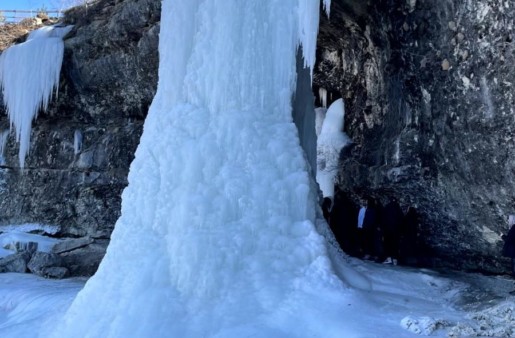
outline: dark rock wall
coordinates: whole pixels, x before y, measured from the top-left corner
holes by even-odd
[[[422,215],[424,242],[430,247],[434,265],[492,272],[506,271],[508,266],[500,256],[501,234],[507,231],[507,215],[515,212],[515,152],[514,143],[515,123],[513,85],[515,80],[514,34],[515,9],[510,1],[487,1],[443,0],[436,3],[430,0],[377,0],[371,1],[333,0],[330,20],[323,18],[319,36],[318,62],[313,84],[327,89],[334,97],[343,96],[346,106],[345,131],[356,143],[343,154],[339,188],[354,199],[364,195],[371,195],[385,200],[390,196],[397,196],[405,207],[416,204]]]
[[[318,61],[314,75],[315,94],[319,86],[328,89],[330,102],[342,96],[346,104],[345,131],[355,143],[343,151],[339,188],[352,200],[367,194],[384,199],[397,196],[404,207],[415,204],[422,214],[424,243],[430,248],[434,264],[495,272],[505,271],[505,261],[499,257],[500,234],[507,229],[506,216],[515,211],[514,142],[515,122],[513,90],[514,80],[513,27],[515,8],[508,0],[443,0],[436,4],[431,0],[333,0],[330,20],[322,15],[319,39]],[[12,136],[8,140],[0,173],[0,224],[33,222],[62,225],[61,235],[108,238],[120,211],[120,195],[127,182],[127,174],[142,131],[143,122],[157,86],[158,43],[160,0],[102,0],[93,5],[69,11],[66,21],[76,26],[65,40],[66,48],[58,100],[33,123],[31,150],[23,170],[18,167],[17,146]],[[80,149],[74,147],[75,135],[83,137]],[[3,131],[9,127],[4,114],[0,121]]]
[[[158,40],[160,13],[160,0],[129,0],[123,1],[103,0],[87,7],[76,8],[67,13],[66,22],[76,26],[65,40],[65,52],[58,98],[51,105],[48,111],[40,114],[33,124],[31,148],[23,169],[18,168],[18,148],[13,135],[9,137],[4,154],[5,163],[0,167],[0,224],[31,223],[56,224],[62,227],[61,236],[91,236],[97,238],[108,238],[120,212],[121,192],[127,184],[127,174],[142,131],[143,122],[157,86]],[[9,128],[7,119],[4,114],[0,121],[4,131]],[[76,133],[81,141],[79,150],[75,145]]]

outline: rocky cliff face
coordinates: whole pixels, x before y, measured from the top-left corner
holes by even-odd
[[[512,87],[514,83],[513,24],[515,9],[508,0],[485,1],[443,0],[436,5],[433,1],[423,0],[333,0],[330,19],[322,17],[319,38],[318,62],[314,74],[315,93],[320,86],[328,90],[330,101],[343,96],[346,107],[345,130],[355,143],[342,153],[339,189],[355,201],[361,196],[370,195],[380,198],[398,197],[403,207],[416,204],[422,216],[424,241],[432,250],[433,264],[494,272],[505,272],[505,262],[500,256],[500,234],[507,230],[506,215],[515,212],[514,132],[515,128]],[[141,133],[144,118],[155,91],[157,79],[160,0],[102,0],[91,6],[69,11],[66,21],[76,26],[65,41],[66,47],[59,97],[33,124],[32,146],[23,171],[17,165],[17,146],[10,136],[3,154],[4,163],[0,168],[0,224],[33,223],[59,224],[63,236],[88,236],[101,239],[108,238],[120,211],[120,195],[127,182],[128,169]],[[4,115],[0,124],[5,131],[9,127]]]
[[[41,113],[33,124],[31,149],[23,170],[18,167],[17,146],[12,135],[8,138],[3,154],[3,163],[0,170],[0,224],[32,223],[55,224],[61,226],[60,236],[90,236],[96,238],[108,238],[120,213],[121,190],[127,185],[127,173],[141,134],[143,122],[157,86],[158,40],[160,13],[160,1],[140,0],[113,1],[102,0],[86,8],[82,7],[71,10],[66,17],[66,23],[75,25],[74,30],[65,38],[65,52],[58,98],[45,113]],[[5,131],[9,128],[5,114],[0,124]]]
[[[319,37],[319,58],[314,85],[326,88],[334,97],[343,97],[346,105],[345,130],[355,144],[343,154],[339,187],[345,194],[355,197],[369,195],[384,199],[397,196],[405,207],[416,204],[422,215],[424,241],[432,250],[435,265],[493,272],[505,271],[508,266],[500,256],[501,234],[508,230],[507,215],[515,212],[514,134],[515,130],[514,97],[514,24],[515,9],[509,1],[473,1],[445,0],[440,2],[409,0],[404,1],[382,0],[373,1],[333,0],[330,20],[323,20]]]

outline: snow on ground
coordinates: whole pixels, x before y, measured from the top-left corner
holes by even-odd
[[[489,277],[476,274],[435,272],[431,270],[385,265],[345,257],[346,263],[370,281],[371,289],[347,288],[342,293],[315,294],[303,299],[303,306],[320,307],[319,298],[332,298],[341,310],[336,317],[324,318],[324,308],[319,309],[320,318],[304,318],[304,311],[297,311],[298,316],[293,316],[287,311],[295,311],[294,299],[289,307],[283,307],[267,320],[269,332],[264,333],[258,325],[235,328],[218,337],[277,337],[271,328],[290,319],[292,327],[301,327],[296,332],[313,330],[306,323],[318,322],[322,329],[320,335],[299,334],[294,337],[328,337],[332,336],[349,338],[356,337],[370,338],[375,337],[416,337],[430,335],[435,337],[466,336],[515,337],[514,316],[514,297],[507,293],[515,288],[514,280],[503,277]],[[61,320],[64,312],[84,283],[84,279],[49,280],[26,274],[0,274],[0,338],[45,337],[54,324]],[[143,288],[135,298],[144,297],[146,293]],[[126,337],[141,337],[136,334]],[[85,337],[79,334],[75,337]],[[325,305],[332,307],[336,304]]]
[[[0,225],[0,233],[4,233],[13,231],[26,232],[24,233],[33,232],[38,232],[47,234],[52,235],[56,234],[60,229],[60,227],[56,225],[52,225],[35,223],[23,223],[25,224],[20,224]]]
[[[5,338],[15,338],[44,337],[48,332],[62,316],[73,299],[85,283],[85,279],[49,280],[29,274],[7,273],[2,273],[0,276],[0,337]]]
[[[56,244],[62,240],[36,234],[32,234],[16,231],[6,233],[0,234],[0,246],[2,250],[0,252],[0,257],[4,257],[8,255],[12,254],[16,252],[16,243],[25,243],[34,242],[38,243],[37,251],[46,252],[50,252],[52,247]]]
[[[50,252],[53,246],[63,240],[36,234],[29,232],[40,232],[46,234],[54,234],[59,230],[59,226],[36,224],[29,223],[31,224],[9,225],[0,226],[0,258],[10,255],[16,252],[16,248],[17,244],[27,244],[30,242],[38,243],[37,251],[46,252]]]

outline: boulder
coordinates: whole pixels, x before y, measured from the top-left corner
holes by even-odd
[[[38,250],[38,243],[36,242],[16,242],[15,244],[15,248],[16,252],[27,252],[31,255]]]
[[[27,263],[31,257],[29,253],[25,252],[16,253],[0,259],[0,272],[8,272],[25,273],[27,270]]]
[[[53,253],[37,252],[32,255],[32,257],[27,266],[30,271],[35,274],[46,277],[45,274],[45,269],[52,267],[60,267],[62,263],[62,259],[57,255]]]
[[[95,241],[92,238],[88,237],[83,237],[81,238],[80,238],[65,240],[56,244],[52,249],[52,253],[58,254],[71,251],[87,246]]]
[[[88,277],[93,275],[96,271],[105,254],[108,244],[108,240],[100,240],[96,239],[91,243],[85,246],[79,247],[73,250],[66,251],[58,254],[62,260],[62,266],[68,268],[71,277],[83,276]]]
[[[69,273],[68,269],[64,267],[46,267],[48,268],[44,268],[41,270],[41,274],[43,277],[56,279],[60,279],[68,277]]]

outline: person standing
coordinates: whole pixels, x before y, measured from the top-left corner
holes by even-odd
[[[367,205],[363,222],[363,246],[365,257],[365,259],[369,259],[376,260],[381,254],[381,249],[379,244],[378,246],[379,222],[379,211],[376,202],[373,198],[368,198]]]
[[[511,258],[511,272],[513,277],[515,277],[515,215],[510,215],[508,221],[511,228],[509,230],[507,235],[502,237],[505,241],[502,251],[503,256]]]
[[[399,253],[400,231],[404,216],[403,212],[396,198],[391,198],[389,203],[385,207],[382,222],[382,226],[384,241],[384,248],[386,259],[383,263],[386,264],[392,264],[397,265],[397,261]]]

